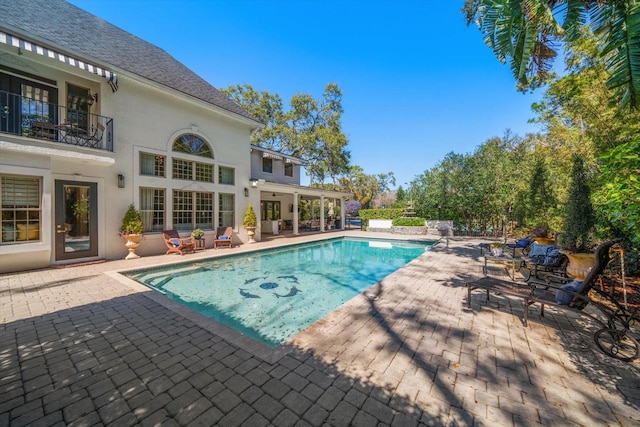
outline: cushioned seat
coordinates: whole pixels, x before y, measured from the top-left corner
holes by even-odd
[[[195,248],[195,243],[191,237],[185,238],[180,238],[179,233],[175,230],[163,230],[163,237],[167,248],[166,254],[174,253],[178,253],[183,256],[186,251],[194,252]]]
[[[216,230],[216,234],[214,242],[214,249],[225,247],[232,248],[232,227],[218,227]]]

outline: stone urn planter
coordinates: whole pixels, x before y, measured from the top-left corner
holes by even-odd
[[[245,227],[247,230],[247,234],[249,238],[248,243],[254,243],[256,242],[254,238],[255,234],[256,227],[254,226],[247,226]]]
[[[133,204],[130,204],[122,219],[121,225],[119,229],[119,235],[125,238],[126,242],[125,245],[130,253],[124,258],[127,260],[140,258],[140,256],[135,253],[135,250],[139,245],[142,238],[142,234],[144,230],[144,225],[140,213]]]
[[[589,272],[595,264],[595,255],[591,253],[576,253],[566,252],[562,251],[569,259],[569,263],[566,270],[567,274],[573,277],[578,280],[583,281],[586,277]]]
[[[554,245],[555,243],[555,239],[551,238],[543,237],[534,237],[533,240],[537,243],[543,245]]]
[[[129,234],[124,236],[126,241],[125,245],[130,253],[124,258],[127,260],[140,258],[140,256],[135,253],[136,247],[137,249],[140,244],[142,238],[142,234]]]
[[[243,220],[243,226],[246,228],[249,239],[247,243],[254,243],[256,242],[254,238],[257,225],[257,218],[251,204],[250,203],[246,211],[245,216]]]

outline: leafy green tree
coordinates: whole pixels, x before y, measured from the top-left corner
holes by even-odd
[[[527,200],[527,225],[533,227],[542,226],[548,229],[550,221],[551,211],[556,205],[556,201],[553,189],[548,175],[548,171],[544,159],[540,157],[535,162],[534,169],[529,182],[529,190]]]
[[[566,205],[564,223],[560,237],[560,242],[562,246],[574,252],[586,252],[590,251],[593,238],[595,219],[591,198],[591,190],[588,183],[589,179],[588,174],[584,161],[579,155],[574,156],[572,171],[572,178],[569,190],[569,196]]]
[[[621,237],[625,246],[636,252],[640,251],[640,139],[619,146],[603,154],[599,159],[601,164],[599,177],[600,187],[594,193],[594,207],[596,211],[600,228],[613,237]]]
[[[354,200],[359,201],[363,209],[367,209],[371,207],[371,203],[376,196],[390,190],[390,185],[395,185],[395,178],[392,172],[375,175],[367,175],[360,166],[351,166],[346,174],[339,179],[339,187],[344,191],[354,193]]]
[[[396,200],[399,202],[403,202],[407,199],[407,195],[405,190],[404,190],[402,186],[399,186],[396,192]]]
[[[265,91],[259,92],[255,90],[252,86],[247,84],[233,86],[220,90],[251,114],[262,123],[266,126],[264,128],[256,130],[251,136],[252,143],[272,150],[284,152],[289,149],[284,138],[286,132],[287,126],[286,118],[283,109],[282,99],[276,94],[271,94]]]
[[[475,23],[483,34],[485,43],[502,63],[508,62],[520,89],[538,88],[552,76],[551,69],[553,61],[557,55],[556,47],[559,41],[571,42],[579,37],[581,28],[586,22],[602,42],[601,56],[610,58],[607,67],[609,74],[607,86],[615,91],[614,96],[623,105],[629,105],[635,108],[640,106],[640,5],[637,0],[465,0],[463,11],[468,24]]]
[[[347,149],[348,141],[341,128],[342,104],[342,93],[337,84],[327,84],[321,99],[316,99],[308,94],[296,94],[291,98],[289,111],[284,112],[281,97],[264,91],[258,92],[249,85],[245,84],[222,89],[223,92],[265,124],[264,128],[257,131],[252,135],[252,143],[264,147],[300,157],[306,164],[305,168],[311,183],[324,184],[326,179],[330,178],[335,185],[339,176],[348,170],[350,154]]]
[[[606,59],[599,56],[603,44],[584,28],[579,38],[569,44],[565,53],[565,61],[568,74],[551,80],[541,102],[532,105],[537,117],[534,121],[544,126],[548,142],[558,149],[564,149],[568,152],[562,155],[569,160],[573,153],[578,153],[590,161],[604,152],[622,143],[640,138],[640,110],[621,109],[612,99],[613,93],[607,86],[609,75],[606,68]]]

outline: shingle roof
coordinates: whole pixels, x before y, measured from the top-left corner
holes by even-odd
[[[98,61],[105,67],[110,65],[181,92],[257,122],[257,119],[165,51],[63,0],[14,0],[12,1],[0,1],[0,27],[5,27],[8,32],[19,30],[22,36],[32,35],[43,41],[48,41],[56,46],[64,47],[68,52],[86,60]]]

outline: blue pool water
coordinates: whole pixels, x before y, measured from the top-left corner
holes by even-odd
[[[129,272],[125,275],[209,317],[241,332],[271,347],[277,346],[429,249],[432,242],[340,238],[198,261],[191,263]]]

